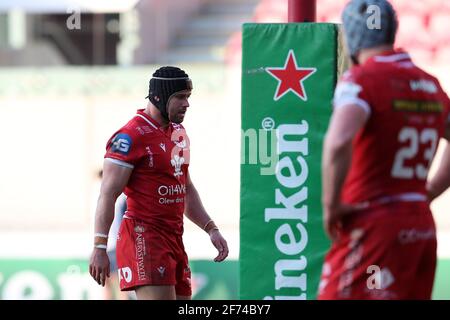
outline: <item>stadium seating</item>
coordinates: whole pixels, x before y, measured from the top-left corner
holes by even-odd
[[[391,0],[391,2],[398,12],[399,24],[396,46],[401,47],[409,51],[414,59],[421,64],[449,64],[450,52],[450,0]],[[253,18],[253,22],[258,23],[282,23],[287,22],[288,16],[288,0],[261,0],[254,11]],[[344,6],[349,0],[317,0],[317,22],[328,22],[341,23],[340,15]],[[241,40],[240,31],[232,35],[229,40],[226,51],[226,63],[239,63],[241,52]]]

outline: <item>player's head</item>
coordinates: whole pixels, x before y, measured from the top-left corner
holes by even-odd
[[[373,48],[384,45],[393,45],[394,43],[398,24],[395,11],[390,3],[385,0],[352,0],[346,6],[342,14],[342,18],[347,48],[354,63],[357,63],[357,57],[359,52],[363,49]]]
[[[171,99],[176,94],[183,91],[188,91],[192,90],[192,82],[188,75],[181,68],[170,66],[164,66],[155,71],[153,74],[149,84],[149,93],[147,97],[158,109],[165,120],[176,122],[169,118],[168,106]]]

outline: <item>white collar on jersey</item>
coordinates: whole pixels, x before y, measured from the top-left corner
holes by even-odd
[[[394,62],[407,59],[410,59],[410,55],[407,53],[397,53],[399,54],[395,54],[387,56],[376,56],[374,57],[374,61],[379,62]]]

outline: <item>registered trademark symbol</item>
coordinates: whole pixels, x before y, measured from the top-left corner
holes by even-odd
[[[263,129],[268,131],[273,129],[275,126],[275,122],[271,117],[267,117],[262,120],[262,127]]]

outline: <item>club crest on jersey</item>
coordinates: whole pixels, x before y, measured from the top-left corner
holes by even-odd
[[[184,163],[185,161],[184,157],[181,157],[177,155],[174,155],[173,159],[171,159],[171,164],[174,168],[175,169],[174,176],[177,177],[183,175],[183,172],[181,171],[181,167]]]
[[[178,147],[182,149],[186,149],[187,145],[186,140],[181,140],[183,141],[173,141],[176,145]]]
[[[127,155],[131,149],[132,141],[131,137],[127,134],[123,133],[119,133],[112,139],[111,144],[111,151],[115,153],[119,153],[125,155]]]

